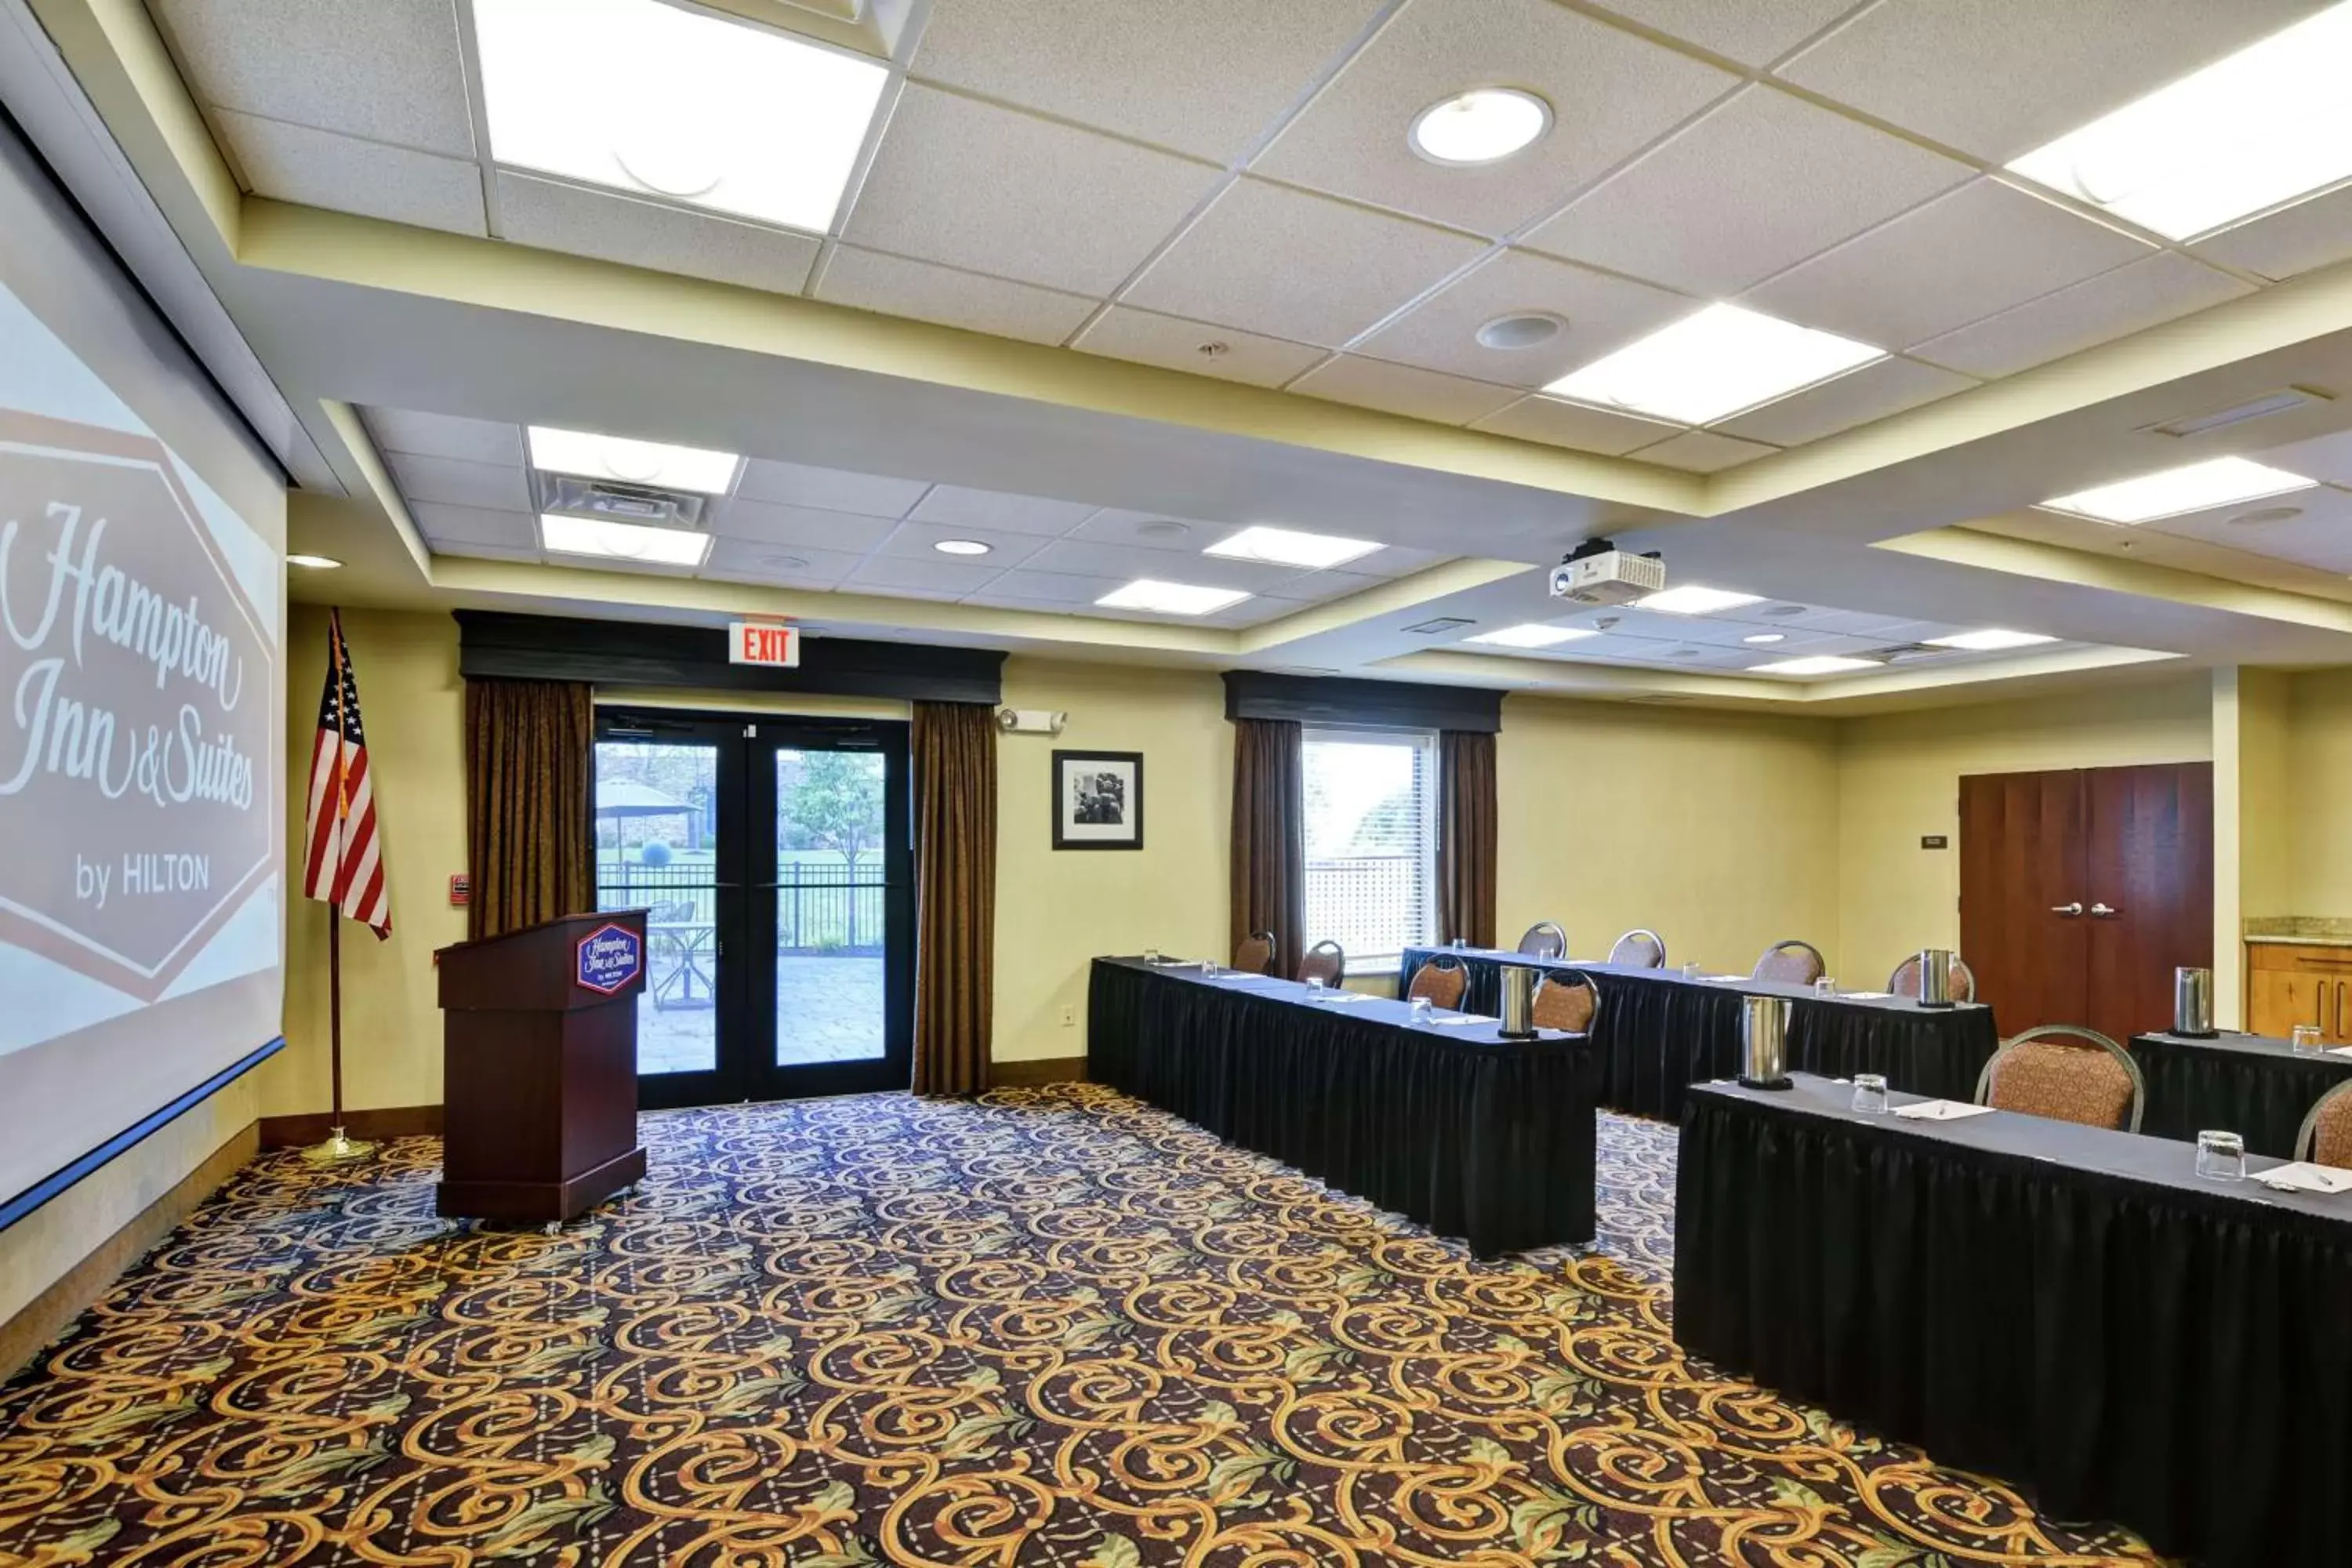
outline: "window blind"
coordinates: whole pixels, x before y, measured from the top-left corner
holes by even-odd
[[[1302,753],[1302,817],[1305,839],[1307,942],[1338,941],[1353,968],[1394,963],[1404,947],[1433,941],[1436,920],[1435,875],[1437,763],[1435,733],[1428,731],[1369,731],[1310,728],[1304,732]]]

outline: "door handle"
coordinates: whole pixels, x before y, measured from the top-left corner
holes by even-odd
[[[2107,919],[2116,918],[2120,914],[2120,910],[2102,902],[2095,902],[2089,911],[2094,918]]]
[[[2084,906],[2078,900],[2069,904],[2051,907],[2051,912],[2065,917],[2078,917],[2084,913]]]

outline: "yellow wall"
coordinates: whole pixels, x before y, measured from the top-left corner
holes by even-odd
[[[2289,909],[2260,909],[2249,904],[2246,913],[2352,919],[2352,668],[2298,674],[2288,682],[2285,734],[2278,748],[2288,828],[2282,837]]]
[[[2213,741],[2209,677],[2202,671],[2148,684],[2114,686],[2078,695],[1940,709],[1841,721],[1838,757],[1839,838],[1835,847],[1843,958],[1849,984],[1881,984],[1904,956],[1927,945],[1957,946],[1958,939],[1958,780],[1964,774],[2210,759]],[[1922,850],[1921,836],[1945,835],[1950,849]]]
[[[1497,744],[1498,844],[1497,938],[1506,946],[1538,920],[1559,921],[1576,956],[1600,957],[1621,931],[1643,925],[1664,937],[1672,963],[1696,958],[1712,972],[1747,972],[1771,942],[1795,937],[1821,947],[1836,974],[1840,953],[1837,868],[1837,752],[1830,721],[1511,696]]]

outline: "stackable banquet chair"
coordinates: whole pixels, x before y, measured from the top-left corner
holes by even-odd
[[[1541,958],[1558,959],[1566,956],[1567,945],[1563,928],[1556,922],[1543,921],[1528,928],[1517,943],[1517,951],[1522,954]]]
[[[2342,1169],[2352,1169],[2352,1079],[2347,1079],[2328,1090],[2314,1105],[2302,1122],[2294,1148],[2294,1159]]]
[[[1601,1008],[1598,993],[1591,982],[1583,978],[1547,974],[1539,983],[1533,997],[1532,1020],[1539,1027],[1578,1034],[1591,1034]]]
[[[1425,962],[1416,970],[1406,991],[1406,998],[1425,997],[1437,1008],[1454,1010],[1459,1007],[1466,989],[1467,974],[1464,965],[1450,958],[1440,956]]]
[[[1638,928],[1622,934],[1612,947],[1607,960],[1610,963],[1633,967],[1664,968],[1667,960],[1664,940],[1653,931]]]
[[[1975,1101],[2004,1110],[2135,1132],[2140,1128],[2146,1096],[2142,1070],[2126,1049],[2108,1037],[2086,1027],[2058,1025],[2030,1029],[2003,1044],[1980,1071]]]
[[[1758,981],[1795,985],[1810,985],[1826,973],[1826,963],[1818,949],[1801,940],[1786,939],[1776,942],[1767,949],[1755,966],[1750,978]]]
[[[1278,942],[1271,931],[1261,931],[1252,933],[1235,948],[1232,967],[1238,972],[1257,974],[1274,973],[1278,954]]]
[[[1319,977],[1325,985],[1338,989],[1345,976],[1345,953],[1338,942],[1327,939],[1314,944],[1301,960],[1297,975],[1302,982]]]

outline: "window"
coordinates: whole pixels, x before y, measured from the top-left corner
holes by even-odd
[[[1434,733],[1307,729],[1303,738],[1302,779],[1306,871],[1306,941],[1336,940],[1345,951],[1351,970],[1394,966],[1403,947],[1433,942],[1436,925],[1435,870],[1437,761]]]

